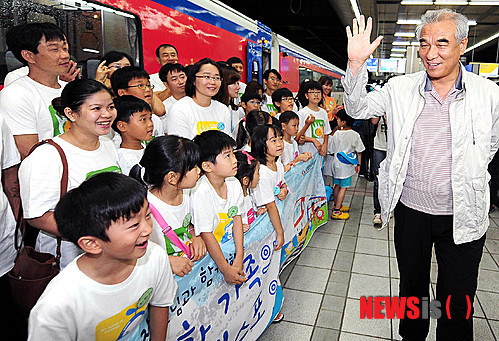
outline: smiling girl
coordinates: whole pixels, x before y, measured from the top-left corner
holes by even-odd
[[[65,133],[53,139],[62,149],[66,156],[68,164],[68,190],[77,187],[86,179],[98,173],[112,171],[121,173],[117,160],[117,153],[112,141],[99,138],[109,133],[112,123],[116,116],[116,112],[110,92],[103,84],[96,81],[87,79],[73,81],[67,84],[62,93],[60,98],[54,99],[53,105],[60,115],[65,115],[71,123],[71,128]],[[41,230],[37,238],[36,247],[38,251],[55,254],[57,242],[55,236],[59,235],[54,217],[53,211],[60,198],[60,186],[63,167],[59,154],[53,146],[43,145],[34,150],[22,163],[19,172],[20,187],[25,219],[33,226]],[[83,251],[70,242],[62,241],[61,254],[61,269]]]
[[[172,134],[191,139],[204,131],[211,130],[219,130],[231,135],[230,118],[230,112],[227,106],[213,99],[218,95],[221,88],[222,80],[222,70],[214,61],[208,58],[204,58],[193,65],[189,71],[188,78],[185,89],[187,96],[179,100],[172,106],[166,119],[166,128],[168,134]]]

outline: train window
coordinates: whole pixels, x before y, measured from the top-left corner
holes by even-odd
[[[51,0],[3,0],[0,5],[0,15],[2,19],[0,23],[0,84],[2,84],[6,74],[22,66],[7,49],[5,38],[5,34],[9,28],[19,24],[35,22],[51,22],[57,25],[66,33],[70,47],[71,56],[82,69],[84,77],[93,78],[99,61],[104,54],[113,50],[129,54],[135,61],[135,65],[142,65],[141,34],[140,20],[135,16],[127,12],[114,8],[107,7],[91,1]]]

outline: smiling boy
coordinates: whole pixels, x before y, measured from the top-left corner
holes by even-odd
[[[146,197],[146,188],[132,178],[116,173],[102,173],[94,176],[66,194],[57,205],[54,213],[58,228],[62,236],[79,246],[85,253],[74,260],[52,280],[31,312],[29,319],[29,340],[59,340],[142,339],[141,335],[150,335],[150,340],[165,341],[168,319],[168,306],[173,303],[177,289],[166,254],[158,245],[148,242],[152,229],[151,215]]]

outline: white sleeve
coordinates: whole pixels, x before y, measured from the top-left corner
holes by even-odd
[[[366,63],[364,63],[358,71],[357,76],[353,76],[347,62],[346,76],[342,77],[342,84],[344,88],[344,94],[343,98],[345,109],[348,115],[356,119],[367,119],[385,115],[386,107],[390,100],[390,93],[391,83],[389,82],[384,85],[381,89],[367,93],[366,87],[368,79],[368,75]]]
[[[24,88],[20,88],[16,82],[5,88],[0,93],[0,113],[5,119],[13,135],[18,135],[39,134],[37,126],[37,118],[35,117],[39,106],[37,96],[29,96],[29,92]]]
[[[172,305],[176,296],[178,286],[174,278],[166,252],[160,247],[155,244],[152,244],[148,247],[152,247],[151,253],[150,257],[157,263],[157,268],[158,280],[155,292],[149,303],[151,306],[162,307],[166,307]]]
[[[257,206],[260,207],[275,201],[274,192],[273,193],[275,184],[273,184],[272,179],[265,177],[261,176],[258,183],[257,187],[252,191],[252,196]]]
[[[359,134],[357,132],[356,135],[356,139],[354,145],[355,152],[360,153],[364,151],[365,149],[365,147],[363,143]]]
[[[18,164],[21,162],[19,153],[12,134],[9,128],[2,117],[0,115],[0,124],[2,143],[1,168],[6,169]]]
[[[166,133],[170,135],[175,135],[191,139],[195,136],[192,135],[192,123],[189,117],[193,114],[187,110],[185,101],[174,103],[174,105],[171,108],[166,119],[166,126],[167,130]]]
[[[231,112],[227,106],[221,105],[221,106],[223,113],[224,121],[223,119],[224,127],[224,128],[220,130],[232,137],[231,124]]]
[[[41,217],[45,213],[54,209],[60,198],[60,184],[63,168],[61,159],[59,154],[53,146],[45,145],[39,147],[21,163],[19,171],[20,192],[23,208],[25,218],[28,219]]]
[[[195,235],[198,236],[203,232],[213,232],[216,226],[214,222],[214,217],[218,217],[218,212],[215,211],[213,205],[213,200],[206,188],[200,187],[193,192],[191,196],[192,224],[194,225]]]
[[[324,134],[327,135],[331,134],[332,130],[330,125],[329,123],[328,116],[327,112],[323,109],[322,108],[320,109],[324,111],[323,115],[324,113]]]
[[[244,197],[241,185],[239,181],[240,180],[238,180],[234,178],[233,182],[234,182],[233,186],[234,190],[234,205],[238,207],[238,213],[235,215],[242,215],[245,206],[244,205]]]

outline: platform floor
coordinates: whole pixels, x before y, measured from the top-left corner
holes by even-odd
[[[332,221],[317,230],[304,252],[286,268],[280,276],[284,291],[285,300],[282,310],[285,316],[283,321],[271,325],[258,340],[265,341],[278,340],[309,341],[328,340],[354,341],[371,340],[401,340],[398,331],[398,320],[360,320],[359,315],[359,297],[364,296],[396,296],[398,292],[399,277],[393,241],[393,227],[379,231],[372,226],[373,209],[372,190],[373,182],[368,182],[361,176],[355,180],[355,186],[346,193],[345,204],[351,204],[350,219],[346,222]],[[480,267],[478,289],[475,303],[474,332],[476,341],[499,340],[499,212],[491,213],[491,225],[488,231],[483,255]],[[431,280],[432,300],[435,290],[437,263],[433,257]],[[429,340],[435,340],[436,320],[431,320]]]

